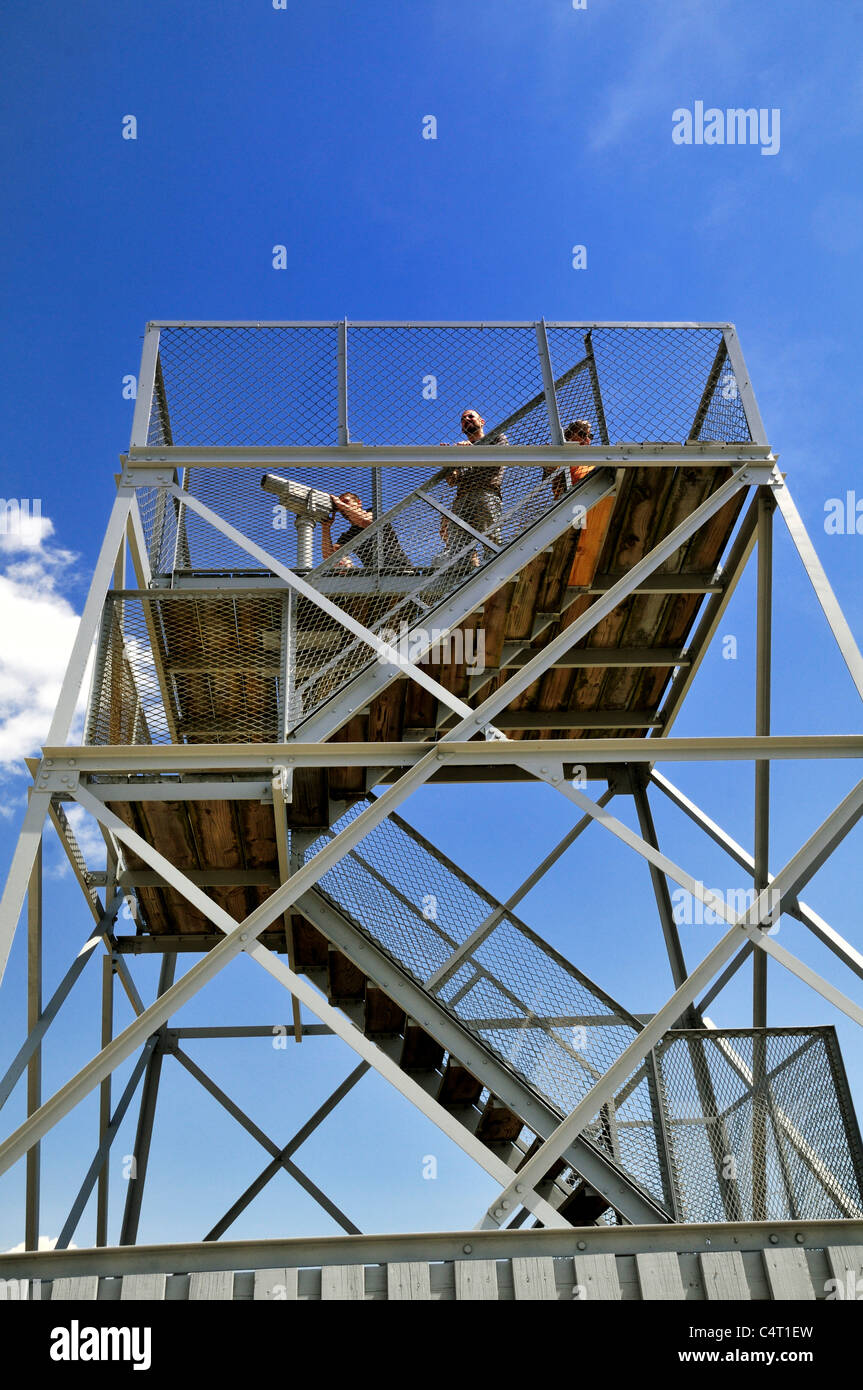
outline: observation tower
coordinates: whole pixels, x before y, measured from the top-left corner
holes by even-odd
[[[861,1025],[862,954],[803,899],[807,883],[863,814],[862,780],[784,866],[771,860],[770,771],[774,759],[861,758],[861,735],[774,735],[770,724],[773,521],[785,525],[861,698],[863,661],[766,437],[736,332],[728,323],[545,323],[150,323],[145,334],[131,440],[51,729],[39,759],[0,909],[0,967],[5,968],[19,917],[26,915],[29,1034],[0,1081],[0,1104],[26,1086],[26,1118],[0,1143],[0,1169],[25,1168],[24,1252],[0,1257],[0,1278],[39,1282],[40,1297],[599,1298],[823,1298],[827,1281],[863,1277],[863,1152],[829,1004]],[[292,1156],[371,1067],[482,1167],[500,1189],[471,1232],[363,1234]],[[578,928],[552,946],[518,915],[521,901],[584,833],[579,873],[602,873],[602,844],[611,835],[645,860],[655,898],[655,931],[645,915],[641,950],[667,960],[670,997],[650,1015],[637,998],[615,999],[580,967]],[[174,1068],[192,1075],[262,1146],[262,1170],[208,1232],[180,1232],[170,1247],[137,1245],[154,1122]],[[557,846],[535,844],[536,869],[509,896],[478,882],[410,823],[410,799],[429,784],[530,784],[571,803],[572,827]],[[270,1037],[278,1027],[300,1048],[341,1047],[354,1069],[295,1136],[270,1135],[188,1055],[189,1038]],[[676,719],[753,551],[757,565],[755,731],[736,737],[674,737]],[[69,1178],[69,1215],[54,1251],[38,1252],[41,1139],[97,1088],[101,1107],[90,1168]],[[285,989],[285,1020],[184,1029],[173,1017],[243,952]],[[91,1058],[51,1097],[42,1096],[41,1061],[51,1023],[93,956],[103,967],[102,1031]],[[42,998],[42,954],[58,949],[41,909],[42,836],[51,824],[81,889],[80,942],[54,995]],[[750,763],[755,807],[751,844],[740,845],[656,765]],[[324,1210],[321,1238],[231,1241],[233,1222],[282,1169],[302,1184]],[[736,903],[720,900],[660,847],[653,815],[657,800],[669,801],[723,851],[749,887]],[[768,1024],[768,960],[810,986],[811,1015],[793,1029]],[[110,1148],[130,1105],[138,1119],[121,1227],[109,1230]],[[787,948],[775,925],[789,918],[847,966],[846,994]],[[677,887],[719,922],[701,959],[686,960],[671,899]],[[752,1026],[723,1028],[721,990],[740,969],[752,975]],[[106,841],[107,869],[89,867],[65,812],[76,804],[95,817]],[[324,544],[332,500],[352,493],[363,515],[343,544]],[[143,1000],[134,976],[137,956],[160,956],[157,997]],[[96,1205],[94,1246],[69,1250],[91,1198]],[[459,412],[482,409],[483,432],[457,447]],[[111,1092],[112,1071],[136,1058],[126,1089]],[[615,815],[615,802],[634,805],[639,832]],[[196,1181],[178,1153],[174,1184]],[[89,679],[83,736],[74,715]]]

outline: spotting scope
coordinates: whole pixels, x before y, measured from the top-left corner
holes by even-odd
[[[277,496],[281,504],[299,516],[306,517],[314,521],[323,521],[331,516],[333,508],[330,494],[307,486],[294,480],[283,478],[273,473],[265,473],[260,481],[263,489]]]
[[[313,533],[316,522],[327,520],[333,515],[332,497],[329,493],[309,487],[294,480],[284,478],[272,473],[265,473],[261,480],[262,488],[276,496],[284,507],[294,513],[297,533],[297,567],[304,569],[312,568],[314,563]]]

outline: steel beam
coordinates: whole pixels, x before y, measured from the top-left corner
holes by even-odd
[[[160,333],[157,325],[149,323],[146,328],[136,389],[136,397],[131,436],[131,446],[145,448],[148,444],[149,426],[155,387],[156,370],[158,361]]]
[[[241,1197],[204,1237],[205,1241],[216,1241],[273,1176],[281,1169],[288,1172],[348,1234],[360,1234],[359,1229],[317,1185],[291,1161],[291,1155],[316,1126],[368,1069],[366,1063],[357,1067],[348,1079],[319,1111],[316,1123],[308,1122],[303,1138],[291,1140],[283,1150],[186,1054],[176,1045],[172,1051],[177,1060],[222,1107],[263,1147],[273,1156],[273,1162],[264,1170],[268,1175],[265,1181],[257,1180],[248,1191],[247,1201]]]
[[[667,955],[675,988],[679,987],[687,977],[687,970],[683,951],[674,917],[670,894],[664,873],[656,863],[648,861],[649,868]],[[631,787],[642,839],[658,853],[659,848],[653,817],[646,791],[639,770],[630,770]],[[692,1026],[699,1026],[690,1009],[689,1016],[692,1020]]]
[[[42,1010],[43,884],[43,853],[40,841],[30,878],[28,892],[27,1026],[31,1036],[38,1026]],[[39,1249],[41,1173],[41,1148],[36,1144],[27,1154],[25,1204],[25,1248],[35,1250]],[[41,1101],[42,1057],[41,1043],[37,1040],[27,1064],[27,1086],[26,1111],[28,1118],[39,1108]]]
[[[100,1047],[105,1048],[113,1037],[114,973],[114,964],[111,954],[102,957],[102,1010]],[[96,1227],[96,1245],[107,1245],[110,1162],[107,1152],[98,1177]],[[110,1126],[111,1114],[111,1075],[101,1082],[99,1125],[100,1146],[104,1142]]]
[[[15,933],[35,864],[41,851],[43,826],[50,802],[50,793],[42,790],[32,790],[9,870],[0,904],[0,982],[2,982]]]
[[[772,595],[772,514],[775,503],[772,495],[765,489],[758,489],[758,556],[756,614],[756,661],[755,736],[769,736],[771,705]],[[755,1084],[752,1100],[753,1151],[752,1168],[753,1212],[758,1219],[767,1219],[767,1129],[768,1121],[766,1055],[766,1041],[763,1031],[756,1031],[753,1042],[753,1061]],[[770,761],[759,761],[754,768],[754,888],[759,893],[767,887],[769,880]],[[768,955],[763,951],[755,951],[753,957],[752,1011],[754,1030],[764,1030],[767,1025]],[[781,1154],[781,1137],[777,1134],[776,1141]]]
[[[863,700],[863,658],[813,545],[787,487],[784,483],[776,488],[776,500],[785,522],[843,658],[860,696]]]
[[[48,744],[64,744],[71,727],[91,650],[102,614],[105,599],[111,583],[118,554],[125,541],[126,526],[130,513],[134,490],[120,486],[117,491],[70,656],[47,738]]]
[[[724,338],[730,364],[734,373],[735,380],[753,443],[757,445],[766,445],[767,437],[747,368],[744,359],[738,335],[733,325],[727,325],[724,331]]]
[[[578,765],[684,762],[688,763],[768,760],[863,759],[863,734],[834,735],[774,735],[770,737],[694,737],[657,740],[645,738],[549,739],[528,743],[512,740],[480,743],[447,737],[445,758],[450,765],[471,767],[552,760]],[[50,761],[58,772],[70,768],[80,774],[170,773],[179,769],[270,773],[276,763],[297,767],[398,766],[409,767],[428,755],[430,744],[419,741],[334,742],[319,744],[302,741],[294,743],[162,745],[93,748],[85,746],[45,749],[45,763]],[[173,800],[172,782],[162,785],[165,800]],[[231,800],[230,784],[222,784],[221,796]],[[218,785],[213,783],[206,796],[216,798]],[[60,794],[74,800],[74,793],[68,788]],[[90,789],[94,797],[101,794],[99,784]]]
[[[281,776],[273,777],[272,786],[274,817],[279,874],[279,882],[285,882],[291,875],[291,861],[286,803],[281,789]],[[290,914],[286,914],[284,920],[288,958],[291,969],[295,970],[295,960],[293,930]],[[291,997],[294,1038],[296,1043],[302,1042],[302,1021],[300,1005],[296,997]]]
[[[39,1278],[45,1281],[86,1276],[117,1279],[128,1274],[239,1271],[279,1268],[311,1269],[339,1265],[370,1266],[407,1262],[443,1263],[458,1260],[505,1260],[513,1256],[570,1259],[575,1255],[609,1254],[616,1257],[663,1253],[694,1253],[705,1250],[759,1254],[767,1249],[823,1251],[834,1246],[847,1250],[863,1243],[863,1220],[828,1220],[693,1224],[636,1227],[599,1225],[580,1228],[374,1234],[370,1235],[166,1244],[102,1249],[30,1252],[0,1255],[0,1276],[8,1279]]]
[[[551,444],[560,447],[566,444],[560,418],[556,394],[554,375],[551,362],[545,320],[543,319],[535,325],[535,330],[541,367],[545,401],[548,414]]]
[[[133,486],[145,481],[149,486],[158,468],[195,466],[217,468],[289,466],[298,467],[405,467],[440,468],[448,455],[435,445],[390,445],[366,447],[355,443],[345,446],[162,446],[132,447],[121,459],[124,465],[123,481]],[[617,467],[717,467],[750,463],[770,463],[775,459],[769,446],[746,443],[720,443],[650,444],[624,440],[613,445],[590,445],[590,462]],[[537,445],[515,444],[484,446],[485,463],[511,467],[561,466],[573,463],[573,445]],[[463,455],[454,453],[457,444],[444,446],[461,465]]]
[[[763,737],[770,735],[772,619],[772,514],[775,503],[771,494],[762,489],[758,495],[758,566],[756,612],[756,690],[755,735]],[[767,887],[769,879],[770,766],[767,760],[755,763],[754,887],[758,892]],[[762,952],[756,952],[753,967],[753,1026],[758,1029],[767,1027],[767,956]]]

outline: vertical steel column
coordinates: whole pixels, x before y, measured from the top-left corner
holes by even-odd
[[[584,344],[589,363],[589,370],[596,417],[601,443],[606,446],[609,444],[609,439],[606,419],[599,384],[592,339],[592,329],[584,335]]]
[[[559,415],[545,321],[544,318],[535,324],[535,330],[541,366],[543,385],[549,421],[552,444],[560,446],[565,443],[563,432]]]
[[[294,709],[296,678],[296,607],[295,596],[291,590],[284,595],[282,611],[282,629],[280,645],[280,697],[278,715],[278,741],[283,742],[287,741],[289,730],[296,721],[296,713]],[[288,795],[291,795],[293,771],[290,767],[286,769]]]
[[[130,443],[132,447],[146,447],[148,442],[150,418],[155,394],[155,382],[159,351],[160,329],[148,323],[145,335],[136,390],[136,399]]]
[[[737,389],[746,418],[752,443],[767,445],[768,440],[743,356],[738,336],[734,327],[730,325],[723,330],[723,334],[731,367],[734,374]]]
[[[743,1220],[736,1179],[726,1177],[726,1163],[731,1153],[729,1136],[721,1116],[708,1062],[699,1042],[689,1038],[688,1049],[720,1195],[728,1220]],[[676,991],[687,977],[687,970],[676,925],[666,875],[651,862],[649,868]],[[631,766],[628,770],[642,837],[655,850],[659,850],[658,839],[644,782],[645,772],[640,768]],[[703,1023],[693,1002],[677,1025],[689,1029],[702,1029]],[[670,1143],[667,1128],[662,1123],[658,1128],[658,1139]],[[669,1145],[666,1159],[670,1171],[673,1167],[674,1157]],[[661,1105],[664,1095],[664,1089],[657,1086],[657,1099]]]
[[[101,1048],[106,1047],[113,1038],[114,960],[112,953],[106,953],[102,958],[102,987]],[[96,1232],[95,1245],[100,1246],[107,1245],[110,1155],[106,1153],[104,1163],[99,1173],[97,1195]],[[100,1089],[99,1124],[99,1145],[104,1143],[111,1119],[111,1074],[102,1081]]]
[[[775,503],[772,495],[765,487],[758,493],[758,509],[756,673],[756,735],[769,735],[771,722],[772,587],[772,520]],[[767,1184],[768,1084],[766,1061],[766,1036],[756,1032],[753,1041],[752,1175],[753,1195],[753,1219],[767,1220]],[[757,894],[769,885],[769,874],[770,762],[765,759],[755,762],[754,815],[754,886]],[[764,1029],[767,1025],[767,954],[757,948],[753,955],[753,1028]]]
[[[293,857],[291,853],[292,832],[288,829],[285,795],[281,786],[281,774],[273,776],[272,783],[274,820],[280,882],[285,882],[290,876],[292,872]],[[283,917],[290,970],[295,970],[295,950],[292,917],[290,910]],[[300,1006],[296,996],[292,995],[292,1015],[295,1043],[302,1043],[302,1022]],[[290,769],[285,770],[290,776]]]
[[[337,329],[338,414],[338,445],[347,446],[350,442],[348,419],[347,384],[347,319],[338,322]]]
[[[679,988],[688,975],[679,935],[673,914],[671,899],[666,878],[663,872],[651,862],[649,868],[675,989]],[[653,818],[643,781],[644,773],[637,767],[629,767],[629,777],[642,838],[654,849],[659,849]],[[690,1027],[700,1027],[699,1021],[691,1005],[679,1026]]]
[[[42,1009],[42,872],[43,863],[42,842],[41,838],[29,880],[28,895],[28,963],[27,1010],[28,1034],[38,1024]],[[38,1143],[26,1153],[26,1170],[25,1249],[38,1250],[40,1210],[41,1147]],[[41,1043],[35,1050],[28,1064],[27,1079],[27,1114],[28,1118],[41,1106]]]
[[[159,1031],[160,1037],[148,1061],[142,1092],[141,1102],[134,1146],[134,1168],[129,1180],[119,1244],[123,1245],[132,1244],[136,1242],[149,1155],[162,1061],[162,1046],[165,1024]],[[162,960],[156,997],[163,995],[172,986],[176,964],[176,954],[166,952]]]
[[[172,570],[172,587],[174,580],[174,574],[178,568],[188,568],[190,564],[190,556],[186,531],[185,514],[185,507],[182,502],[176,501],[176,531]],[[192,472],[192,468],[182,468],[179,472],[178,477],[181,490],[188,491]]]
[[[771,713],[772,580],[772,515],[775,506],[771,492],[762,488],[758,497],[757,632],[756,639],[756,736],[770,735]],[[766,758],[755,762],[754,886],[757,894],[769,885],[769,831],[770,763]],[[767,1027],[767,955],[758,949],[754,959],[753,998],[753,1027]]]

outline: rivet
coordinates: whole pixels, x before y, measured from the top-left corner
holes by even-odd
[[[795,1241],[799,1244],[803,1244],[805,1240],[805,1235],[801,1232],[795,1233]]]
[[[523,1193],[524,1189],[524,1184],[517,1184],[515,1188],[516,1193],[519,1194]]]
[[[777,1244],[779,1239],[776,1234],[772,1234],[768,1237],[771,1244]]]
[[[579,1240],[577,1243],[577,1249],[584,1251],[587,1247],[585,1241]]]
[[[510,1204],[508,1200],[501,1200],[500,1206],[503,1210],[507,1210]]]
[[[468,1243],[463,1246],[463,1253],[468,1254],[472,1253],[473,1246]]]

